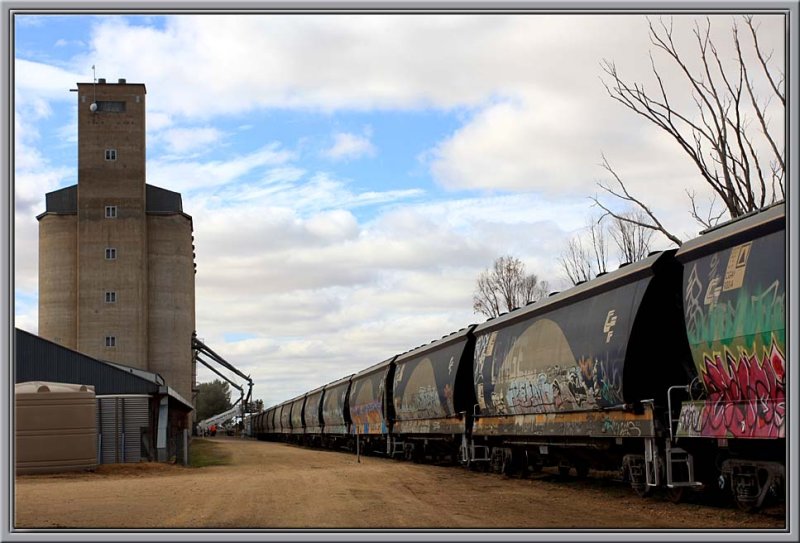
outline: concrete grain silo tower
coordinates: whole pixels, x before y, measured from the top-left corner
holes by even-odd
[[[146,184],[145,86],[120,79],[117,84],[100,79],[95,83],[78,83],[78,184],[46,194],[46,211],[39,216],[39,336],[99,359],[115,362],[160,374],[168,385],[186,399],[193,402],[194,374],[191,339],[195,326],[195,272],[192,217],[183,212],[181,194]]]

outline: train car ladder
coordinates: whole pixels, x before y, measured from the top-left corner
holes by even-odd
[[[670,386],[667,392],[669,424],[670,437],[666,445],[666,475],[667,479],[666,484],[667,488],[684,487],[695,487],[702,486],[701,482],[695,480],[694,473],[693,456],[687,451],[682,448],[672,446],[675,439],[675,426],[680,418],[673,418],[672,411],[672,394],[674,390],[682,390],[688,394],[691,392],[691,385],[687,386]],[[683,468],[686,475],[686,480],[682,481],[675,481],[675,469],[678,465]]]
[[[655,438],[648,438],[644,440],[645,448],[645,476],[647,486],[656,487],[660,485],[660,471],[658,468],[658,446]]]
[[[459,449],[460,459],[462,463],[468,465],[477,462],[490,462],[489,452],[490,453],[489,447],[484,445],[476,445],[474,439],[468,439],[466,434],[462,434],[462,442]]]
[[[701,482],[695,480],[694,475],[693,456],[687,451],[681,448],[672,446],[671,443],[667,442],[666,451],[666,474],[667,478],[666,485],[669,488],[682,487],[695,487],[702,486]],[[684,466],[687,480],[683,481],[675,481],[675,466]]]
[[[403,455],[404,453],[405,442],[399,441],[391,436],[387,437],[387,452],[389,456],[393,458],[398,455]]]

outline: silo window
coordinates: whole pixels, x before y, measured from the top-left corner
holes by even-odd
[[[106,248],[105,251],[105,256],[106,260],[115,260],[116,258],[116,249],[114,248]]]
[[[97,101],[97,111],[108,112],[126,112],[125,102],[123,101]]]
[[[116,303],[116,292],[114,291],[106,291],[105,294],[105,302],[108,303]]]
[[[117,153],[116,149],[106,149],[105,152],[105,160],[110,161],[115,161],[117,158]]]
[[[105,206],[105,218],[117,218],[117,206]]]
[[[108,347],[116,347],[116,337],[114,336],[106,336],[105,339],[105,346]]]

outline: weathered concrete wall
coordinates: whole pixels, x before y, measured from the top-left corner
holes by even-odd
[[[40,336],[71,349],[77,349],[77,215],[58,215],[50,214],[41,218],[39,225],[39,287],[38,332]]]
[[[170,386],[188,401],[192,401],[193,376],[191,338],[195,327],[195,285],[191,219],[182,214],[160,214],[147,216],[148,240],[148,269],[149,323],[148,332],[149,346],[148,353],[150,364],[149,370],[161,374]]]
[[[147,369],[147,240],[145,210],[145,90],[143,85],[79,84],[78,127],[79,131],[78,226],[78,350],[98,358]],[[90,104],[96,101],[125,102],[124,111],[90,111]],[[117,206],[117,218],[105,218],[105,206]],[[105,291],[116,292],[116,303],[106,303]],[[106,258],[106,248],[116,249],[116,257],[113,261]],[[116,345],[108,348],[104,342],[107,336],[115,336]],[[110,149],[116,150],[116,160],[108,160],[105,153]]]

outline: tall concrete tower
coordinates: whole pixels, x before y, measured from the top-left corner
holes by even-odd
[[[96,83],[78,83],[78,184],[46,194],[46,211],[39,216],[39,335],[96,358],[116,362],[161,374],[167,384],[188,400],[192,400],[194,381],[191,339],[195,326],[194,252],[191,217],[183,212],[181,194],[146,184],[145,85],[130,84],[121,78],[115,85],[101,79]]]

